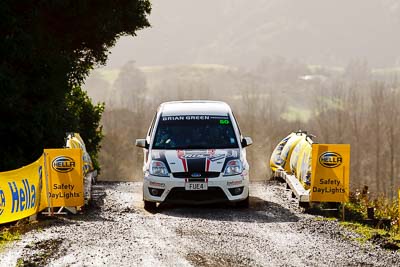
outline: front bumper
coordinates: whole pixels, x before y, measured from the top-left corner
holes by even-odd
[[[247,198],[249,194],[249,179],[248,174],[244,173],[245,174],[230,176],[224,176],[220,175],[220,177],[208,179],[208,190],[194,190],[196,191],[185,190],[185,183],[193,180],[184,178],[162,177],[148,175],[144,178],[143,187],[143,198],[145,201],[158,202],[194,204],[201,204],[221,202],[235,202],[243,200]],[[242,193],[235,195],[233,191],[234,188],[242,188]],[[159,197],[149,192],[153,189],[159,189]]]

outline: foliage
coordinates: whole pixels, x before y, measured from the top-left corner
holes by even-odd
[[[384,248],[396,250],[400,248],[399,220],[398,205],[397,201],[389,199],[381,195],[375,198],[371,199],[366,186],[363,190],[357,190],[351,193],[349,203],[345,203],[345,222],[342,222],[342,225],[353,230],[361,236],[357,239],[362,242],[371,241],[379,245]],[[374,208],[374,216],[376,225],[374,226],[368,224],[367,208]],[[385,225],[385,220],[389,220],[390,224]]]
[[[352,221],[359,221],[363,220],[367,218],[367,208],[374,208],[374,217],[379,220],[384,219],[388,219],[392,221],[392,225],[398,225],[398,215],[399,217],[397,199],[393,200],[386,198],[383,194],[375,198],[371,198],[368,192],[368,188],[364,188],[363,190],[356,190],[350,194],[350,199],[349,203],[345,203],[346,219]]]
[[[367,218],[367,213],[368,201],[366,195],[362,193],[358,190],[350,192],[350,195],[349,202],[344,204],[345,206],[345,216],[346,220],[351,221],[361,221]]]
[[[100,149],[100,143],[103,137],[102,128],[100,124],[101,117],[105,107],[104,103],[95,105],[93,105],[86,92],[79,87],[74,87],[66,96],[67,111],[65,125],[69,125],[69,128],[67,132],[79,132],[85,143],[87,151],[88,151],[92,159],[95,169],[99,169],[98,157],[98,153]]]
[[[368,188],[364,186],[363,190],[358,190],[351,192],[349,202],[344,204],[345,212],[345,220],[339,223],[343,226],[350,229],[354,232],[358,234],[358,237],[354,239],[362,243],[369,241],[386,249],[397,250],[400,248],[400,239],[398,209],[398,205],[396,201],[393,201],[382,196],[371,199],[369,195]],[[375,208],[374,219],[368,219],[367,212],[367,208]],[[323,215],[324,214],[320,208],[325,204],[330,204],[328,203],[320,203],[320,207],[312,210],[315,214]],[[317,217],[317,220],[331,220],[333,217]],[[337,218],[341,218],[341,211],[333,215]],[[343,206],[338,209],[341,210]]]
[[[17,240],[20,238],[20,233],[17,231],[11,231],[7,229],[2,229],[0,233],[0,248],[6,244],[7,242]]]
[[[61,147],[65,136],[65,132],[71,130],[70,119],[75,111],[68,106],[72,97],[76,95],[73,88],[79,87],[92,68],[106,62],[109,48],[113,46],[118,38],[123,35],[135,35],[138,30],[149,26],[146,16],[150,13],[151,5],[149,0],[118,0],[110,1],[102,0],[58,1],[54,0],[26,1],[3,0],[0,5],[0,107],[0,139],[3,144],[0,151],[0,170],[13,169],[29,163],[39,157],[44,147]],[[90,153],[95,153],[99,139],[96,135],[96,129],[90,129],[83,136],[89,140]],[[87,116],[97,117],[100,110],[88,108],[95,113]],[[76,124],[83,127],[83,121]],[[86,119],[82,114],[79,118]]]
[[[396,250],[400,249],[400,235],[397,228],[391,229],[391,230],[375,228],[364,224],[352,222],[341,222],[341,225],[345,227],[350,229],[355,232],[360,236],[354,239],[362,243],[369,241],[378,245],[385,249]]]
[[[371,239],[372,238],[376,235],[386,235],[387,232],[383,229],[375,229],[369,226],[364,225],[364,224],[352,222],[341,222],[341,226],[342,225],[353,230],[361,236],[358,239],[359,241],[364,242]]]

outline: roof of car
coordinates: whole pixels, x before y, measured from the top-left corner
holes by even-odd
[[[189,115],[218,115],[225,116],[229,114],[230,110],[229,105],[224,102],[218,101],[191,100],[189,101],[175,101],[162,103],[160,106],[160,110],[163,116]]]

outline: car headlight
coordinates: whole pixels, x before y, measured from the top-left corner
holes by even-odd
[[[150,165],[150,171],[149,169],[150,174],[156,176],[169,177],[169,173],[167,167],[166,169],[166,165],[163,162],[155,160],[153,160]]]
[[[225,176],[227,176],[241,174],[243,170],[243,168],[242,164],[240,160],[236,159],[237,160],[232,160],[227,163],[224,173]]]

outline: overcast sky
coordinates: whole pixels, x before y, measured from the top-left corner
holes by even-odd
[[[107,66],[111,68],[119,67],[131,60],[135,60],[138,66],[204,63],[210,63],[252,67],[256,65],[262,57],[280,56],[304,61],[309,64],[335,65],[345,65],[350,59],[366,59],[373,67],[384,67],[399,66],[400,58],[400,4],[397,0],[252,0],[153,0],[153,10],[149,20],[153,27],[138,32],[136,37],[123,37],[112,50]]]

